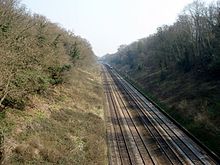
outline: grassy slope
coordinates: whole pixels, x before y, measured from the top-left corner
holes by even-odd
[[[161,79],[161,72],[156,72],[152,73],[145,70],[140,71],[133,71],[129,72],[129,77],[132,77],[133,82],[145,93],[162,107],[174,118],[179,122],[206,145],[211,149],[217,154],[220,155],[220,110],[219,112],[220,104],[220,82],[216,80],[206,80],[202,77],[196,77],[190,73],[186,74],[174,72],[168,74]],[[121,67],[121,71],[126,70],[125,68]]]
[[[1,114],[1,119],[0,123],[1,131],[4,136],[4,140],[1,146],[3,153],[2,164],[74,164],[106,164],[106,151],[105,130],[103,104],[102,96],[103,94],[102,86],[100,76],[100,67],[96,64],[85,67],[82,66],[73,68],[68,75],[66,75],[67,82],[61,85],[55,87],[45,96],[33,95],[31,101],[24,111],[20,111],[15,109],[7,109],[4,114]]]

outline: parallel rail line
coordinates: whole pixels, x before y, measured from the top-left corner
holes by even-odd
[[[103,66],[103,80],[106,96],[108,103],[107,117],[108,119],[108,128],[109,160],[109,164],[125,164],[123,165],[132,164],[183,164],[219,164],[218,160],[204,150],[180,129],[155,106],[143,96],[131,85],[127,82],[117,73],[108,66]]]

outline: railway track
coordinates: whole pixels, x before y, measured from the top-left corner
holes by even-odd
[[[218,164],[219,162],[208,153],[180,129],[156,107],[148,100],[143,96],[132,86],[113,70],[108,66],[103,66],[103,76],[102,74],[104,88],[107,101],[108,110],[106,111],[108,143],[109,149],[108,153],[109,159],[109,164],[115,165],[144,164],[200,164],[209,165]]]

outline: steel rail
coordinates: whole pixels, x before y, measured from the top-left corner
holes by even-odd
[[[204,155],[204,153],[201,149],[196,146],[193,145],[196,144],[181,131],[177,131],[177,127],[172,124],[174,123],[170,121],[165,117],[161,117],[161,114],[159,114],[158,110],[154,110],[156,109],[151,107],[154,107],[150,105],[152,105],[148,100],[148,105],[146,102],[140,94],[136,91],[135,92],[136,89],[129,84],[123,79],[122,79],[120,75],[118,75],[119,77],[117,81],[117,83],[122,83],[117,85],[124,85],[124,90],[126,90],[128,95],[137,101],[135,103],[137,104],[144,114],[149,113],[146,115],[150,116],[149,115],[153,116],[155,124],[159,123],[159,125],[163,125],[160,127],[165,130],[163,131],[171,138],[169,139],[173,139],[177,145],[174,146],[177,148],[184,148],[182,153],[190,159],[195,165],[199,162],[203,164],[212,164],[208,156]],[[198,157],[199,161],[194,159],[197,159],[194,157]],[[148,112],[144,109],[148,108]],[[180,136],[182,136],[185,138],[180,138]],[[174,139],[174,136],[178,138]],[[118,74],[116,73],[111,73],[114,74]],[[132,89],[132,94],[131,92]]]

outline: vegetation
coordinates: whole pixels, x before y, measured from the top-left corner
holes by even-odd
[[[0,0],[0,68],[1,72],[0,77],[0,164],[106,164],[106,154],[105,133],[101,82],[100,75],[100,69],[96,63],[96,58],[93,53],[90,44],[84,39],[62,28],[40,15],[28,13],[25,8],[16,0]]]
[[[0,105],[3,109],[6,106],[15,106],[20,109],[24,108],[24,104],[28,99],[28,94],[45,92],[46,89],[51,85],[62,83],[62,76],[64,72],[70,69],[71,65],[70,58],[73,62],[80,57],[80,51],[85,51],[82,49],[87,49],[91,50],[87,41],[63,29],[57,25],[51,22],[44,17],[36,14],[31,14],[26,11],[24,7],[20,7],[19,3],[15,0],[0,0],[0,46],[1,46],[0,55],[1,60],[0,65],[1,72],[0,79]]]
[[[64,77],[69,79],[63,85],[58,85],[50,89],[46,96],[39,95],[35,94],[30,97],[29,105],[27,105],[23,111],[19,111],[13,108],[8,108],[4,113],[5,118],[1,118],[1,130],[4,135],[4,140],[2,144],[3,157],[2,158],[2,164],[8,165],[9,164],[88,164],[107,164],[105,135],[103,103],[102,96],[102,85],[100,77],[98,65],[94,63],[94,66],[83,68],[79,68],[71,69],[70,72]]]
[[[111,65],[116,68],[127,76],[132,77],[133,81],[144,89],[147,93],[161,102],[169,113],[181,123],[197,137],[218,154],[220,155],[220,117],[219,113],[220,91],[220,37],[220,2],[214,3],[209,5],[197,0],[185,7],[184,11],[179,15],[176,22],[172,25],[165,25],[158,28],[156,33],[146,38],[141,39],[129,45],[123,45],[119,47],[118,52],[114,54],[106,55],[103,59]]]

